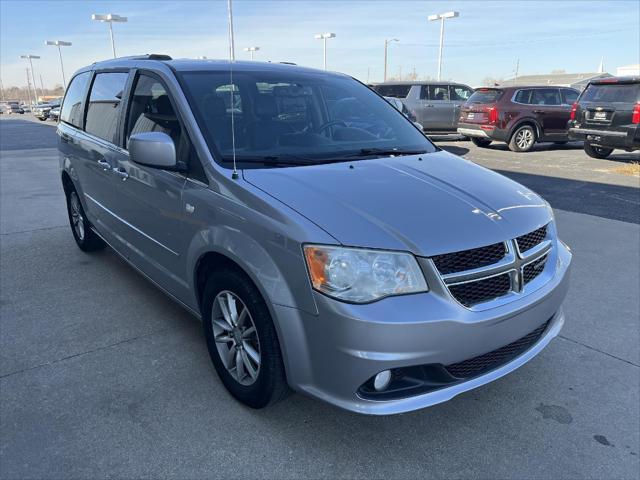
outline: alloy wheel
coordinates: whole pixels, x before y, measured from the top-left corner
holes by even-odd
[[[528,128],[523,128],[517,132],[516,137],[516,144],[519,149],[525,150],[531,147],[534,141],[534,136],[532,130]]]
[[[72,192],[70,196],[70,205],[72,225],[77,236],[80,241],[84,241],[85,233],[84,218],[82,213],[82,209],[76,192]]]
[[[256,381],[260,370],[261,360],[261,353],[259,340],[256,328],[250,313],[246,306],[238,296],[231,291],[225,290],[219,293],[214,300],[212,311],[212,326],[214,338],[219,356],[228,373],[239,383],[246,386],[251,385]]]

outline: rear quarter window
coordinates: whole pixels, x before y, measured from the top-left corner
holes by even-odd
[[[82,128],[82,116],[84,109],[84,98],[87,86],[90,76],[90,72],[85,72],[80,74],[79,74],[73,78],[67,90],[62,107],[60,115],[60,120],[78,128]]]
[[[620,103],[635,103],[640,101],[640,84],[591,84],[586,89],[582,96],[581,101],[589,102]]]
[[[411,85],[375,85],[373,88],[376,92],[383,96],[389,97],[400,98],[406,98],[411,88]]]
[[[498,89],[478,89],[470,96],[467,102],[470,103],[479,103],[483,104],[494,103],[498,101],[502,96],[504,92]]]

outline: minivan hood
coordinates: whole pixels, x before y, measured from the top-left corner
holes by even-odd
[[[344,245],[410,251],[417,255],[427,256],[478,247],[514,238],[543,226],[553,218],[550,208],[543,199],[529,189],[498,174],[447,152],[440,151],[428,154],[299,167],[244,170],[243,175],[248,182],[279,200],[316,224]]]

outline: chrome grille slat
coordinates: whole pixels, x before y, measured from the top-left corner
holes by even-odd
[[[548,224],[531,232],[508,241],[487,246],[431,257],[432,262],[449,292],[457,302],[468,308],[501,299],[508,301],[507,296],[520,294],[526,285],[538,278],[545,268],[553,243],[548,238]]]

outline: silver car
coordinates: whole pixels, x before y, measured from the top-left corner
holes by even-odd
[[[456,133],[460,109],[474,91],[468,85],[446,82],[416,81],[414,82],[388,82],[372,85],[373,89],[383,96],[397,98],[411,111],[415,113],[417,122],[423,125],[425,131],[432,133]]]
[[[201,320],[211,359],[223,384],[236,399],[257,409],[283,398],[292,389],[352,411],[368,414],[396,414],[437,404],[513,371],[537,355],[559,332],[565,319],[561,305],[567,291],[571,253],[559,239],[550,205],[526,187],[434,146],[408,119],[370,89],[349,76],[276,63],[174,60],[160,54],[98,62],[75,73],[66,93],[58,127],[61,181],[66,195],[71,230],[79,248],[89,253],[109,245],[137,270]]]

